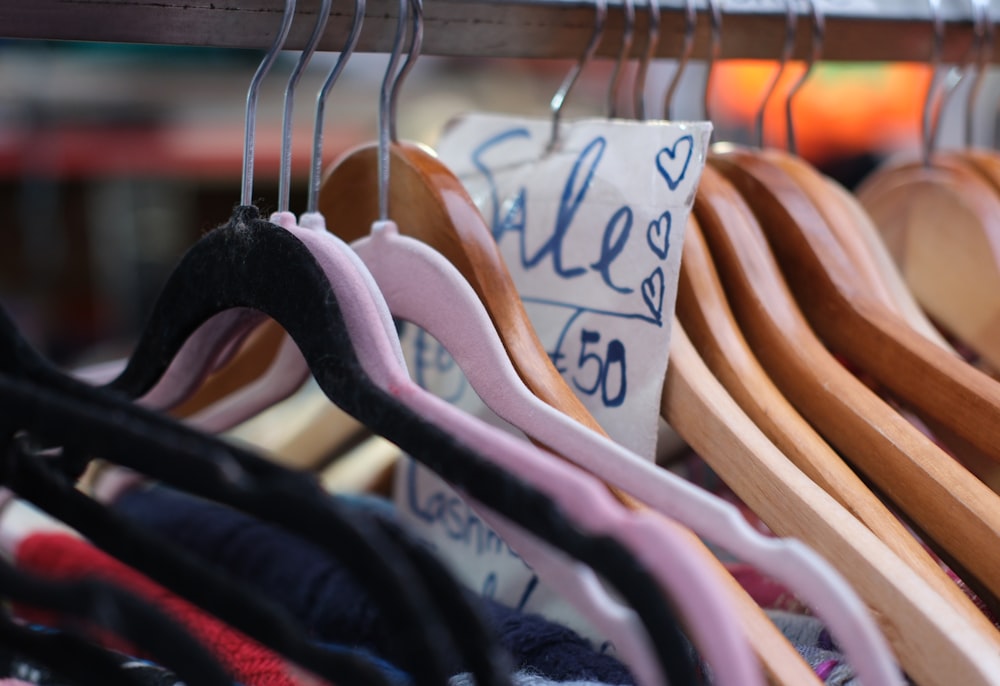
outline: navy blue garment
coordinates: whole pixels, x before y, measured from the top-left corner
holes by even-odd
[[[124,493],[113,508],[234,576],[273,601],[284,605],[318,641],[365,648],[393,663],[398,663],[392,627],[384,626],[364,590],[352,580],[346,569],[336,560],[318,548],[285,531],[219,505],[161,487]],[[536,615],[522,613],[469,592],[469,601],[477,605],[502,646],[508,652],[515,670],[528,669],[552,681],[588,681],[630,686],[636,683],[622,662],[611,656],[598,653],[585,638],[568,628]],[[364,499],[342,498],[343,504],[370,510]],[[467,670],[456,658],[454,675]],[[380,517],[394,510],[379,506]]]

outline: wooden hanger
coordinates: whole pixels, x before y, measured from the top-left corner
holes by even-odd
[[[832,179],[827,179],[829,189],[843,205],[845,210],[853,216],[853,222],[842,223],[830,221],[829,225],[844,245],[854,236],[860,238],[860,244],[855,245],[858,251],[850,254],[860,267],[872,270],[872,278],[879,278],[891,297],[891,304],[908,323],[913,328],[943,349],[957,355],[953,348],[930,321],[919,305],[887,248],[877,226],[855,195]],[[783,156],[786,161],[799,159]]]
[[[899,318],[860,288],[854,271],[816,209],[779,168],[746,151],[726,152],[727,170],[739,166],[749,172],[737,181],[760,216],[776,255],[814,328],[832,346],[922,415],[937,422],[994,459],[1000,461],[1000,384],[917,335]]]
[[[805,315],[826,343],[923,417],[1000,463],[1000,384],[959,359],[943,351],[912,330],[903,319],[864,287],[864,281],[816,206],[782,167],[751,151],[731,149],[724,156],[727,176],[740,188],[759,219]],[[807,70],[790,91],[785,104],[790,148],[794,151],[794,126],[791,101],[804,84],[822,48],[824,26],[818,4],[811,0],[813,15],[813,49]],[[939,7],[935,6],[936,37],[942,36]],[[933,141],[935,123],[925,141]]]
[[[884,405],[878,403],[878,410],[873,407],[862,414],[865,426],[880,433],[876,441],[884,445],[890,438],[893,457],[881,460],[878,469],[902,470],[905,463],[912,463],[904,474],[912,484],[903,491],[899,482],[881,481],[871,469],[876,467],[861,467],[932,539],[948,550],[995,593],[1000,592],[1000,580],[981,556],[983,541],[992,540],[1000,533],[999,500],[979,482]],[[711,162],[733,185],[756,212],[758,231],[769,225],[781,227],[783,242],[771,241],[777,257],[784,253],[787,272],[794,273],[788,264],[793,253],[784,246],[800,234],[780,223],[823,222],[810,203],[780,169],[749,152],[732,149],[715,155]],[[849,327],[856,324],[832,303],[821,309],[823,300],[816,296],[802,293],[806,278],[800,273],[789,279],[791,288],[799,292],[800,300],[812,297],[813,311],[812,324],[830,339],[829,330],[846,326],[854,336],[862,337],[867,331]],[[824,430],[806,408],[808,399],[793,396],[792,389],[783,385],[777,377],[806,355],[797,353],[780,370],[779,365],[764,363],[783,391],[835,446],[840,440],[851,441],[858,435],[834,435],[832,428]],[[815,348],[819,342],[812,340],[812,329],[796,316],[783,322],[785,341],[796,340],[797,346],[809,345]],[[867,397],[859,390],[824,403],[816,409],[832,413],[834,407],[849,405],[851,412],[858,411],[864,401],[875,401],[874,396]],[[866,370],[879,364],[895,364],[897,369],[908,369],[910,360],[892,358],[884,352],[870,351],[879,358],[864,366]],[[786,308],[786,317],[799,314],[790,304],[775,299],[788,292],[782,290],[762,301],[766,306]],[[899,322],[886,319],[880,325],[903,338],[913,338],[912,332]],[[950,513],[942,505],[947,500],[967,513],[948,526],[941,526]],[[847,455],[859,466],[864,457],[861,453],[876,454],[870,443],[862,450],[860,445]],[[764,317],[740,318],[743,329],[749,335],[748,328]],[[734,276],[728,264],[719,270],[725,280]],[[762,239],[763,235],[755,232],[744,237],[743,243]],[[825,250],[840,250],[826,233]],[[932,344],[919,337],[912,345],[934,348]],[[893,424],[910,437],[888,433]],[[821,398],[816,387],[810,386],[814,404]],[[755,247],[758,254],[771,254],[766,245]],[[820,387],[831,382],[824,370]],[[823,361],[843,370],[830,356]],[[943,491],[942,499],[928,497],[935,491]],[[716,240],[705,232],[715,252]],[[772,228],[771,238],[777,239],[777,230]],[[818,292],[820,283],[812,283],[812,288]],[[820,351],[810,349],[809,354],[819,355]],[[972,529],[985,526],[977,535]],[[956,536],[957,530],[964,530],[964,536]],[[760,354],[761,342],[754,345]],[[770,285],[772,292],[781,284]],[[730,292],[731,302],[737,297]],[[800,260],[810,256],[799,254]],[[776,279],[778,271],[769,278]],[[871,310],[876,309],[861,301]]]
[[[1000,580],[986,556],[1000,553],[1000,548],[986,544],[1000,536],[1000,502],[995,495],[864,386],[826,351],[802,316],[783,281],[759,225],[742,196],[717,173],[710,172],[702,179],[702,193],[696,201],[696,211],[741,327],[768,373],[785,395],[827,440],[902,510],[938,546],[996,593]],[[710,167],[737,178],[749,176],[732,157],[714,157]]]
[[[957,164],[945,166],[946,158],[939,158],[931,168],[917,162],[880,169],[858,188],[857,196],[879,228],[892,255],[921,306],[936,320],[976,350],[994,367],[1000,366],[1000,246],[1000,200],[994,187],[973,170]]]
[[[863,536],[844,535],[843,528],[826,535],[804,523],[811,515],[805,511],[795,516],[774,506],[790,504],[817,486],[796,469],[760,432],[718,384],[691,346],[680,324],[675,324],[670,363],[663,398],[663,414],[734,489],[740,497],[777,531],[785,535],[796,535],[813,544],[817,550],[838,561],[867,601],[875,606],[892,595],[901,600],[909,594],[898,589],[888,592],[865,587],[875,578],[881,578],[891,585],[894,578],[914,578],[913,572],[888,552],[904,576],[883,576],[870,570],[863,573],[850,560],[874,561],[878,557],[864,552],[834,551],[829,547],[859,541],[870,533],[855,520],[847,518],[864,532]],[[929,683],[948,683],[952,680],[947,664],[916,666],[923,659],[919,645],[902,646],[903,635],[914,628],[903,616],[916,610],[912,601],[902,601],[897,609],[900,615],[879,606],[879,615],[883,622],[894,615],[906,629],[885,628],[905,666],[913,676],[919,670]],[[710,166],[704,172],[694,210],[715,209],[728,221],[740,221],[739,208],[727,204],[712,188],[725,183]],[[936,633],[946,629],[936,625],[938,617],[926,616],[920,621],[921,631]],[[806,510],[826,505],[824,497],[807,498]],[[831,511],[818,517],[828,525],[837,516]],[[789,488],[789,495],[779,495],[771,489]],[[731,229],[738,235],[744,228],[737,223]],[[684,256],[682,273],[691,267]],[[717,221],[719,216],[709,216],[701,221]],[[956,618],[947,603],[949,617]],[[834,509],[846,514],[834,504]]]
[[[947,85],[939,96],[940,55],[944,29],[939,2],[932,5],[934,40],[930,63],[933,75],[923,107],[922,162],[898,162],[879,169],[860,186],[858,196],[875,219],[918,301],[934,319],[977,351],[995,370],[1000,362],[1000,298],[995,287],[1000,283],[1000,229],[997,218],[1000,198],[990,180],[996,166],[983,152],[937,153],[935,147],[942,111],[956,84]],[[993,30],[988,1],[973,0],[977,58],[975,81],[970,89],[966,115],[966,142],[971,149],[972,117],[981,81],[993,47]],[[956,407],[955,414],[966,412],[966,408]]]
[[[747,414],[788,459],[874,533],[892,551],[985,636],[992,637],[1000,647],[1000,636],[980,611],[943,571],[901,523],[787,401],[760,365],[742,334],[727,301],[697,220],[692,216],[685,238],[677,305],[677,316],[705,363]],[[842,569],[850,577],[853,569]],[[713,191],[710,183],[705,192]]]
[[[831,179],[822,179],[796,157],[765,149],[761,154],[774,156],[772,161],[784,167],[789,174],[798,181],[826,216],[838,239],[858,270],[858,276],[864,278],[869,291],[887,306],[899,312],[917,329],[946,347],[943,339],[927,320],[908,294],[900,277],[882,248],[876,231],[858,204],[848,192]],[[775,93],[796,46],[798,14],[793,2],[786,0],[787,21],[784,48],[776,70],[759,105],[754,121],[756,148],[764,149],[764,126],[769,104]],[[813,26],[813,52],[805,72],[788,92],[785,106],[789,147],[794,145],[794,125],[791,106],[795,96],[807,79],[813,65],[820,57],[825,30],[821,17],[814,8],[815,18]]]
[[[923,314],[898,275],[898,270],[886,254],[882,259],[883,269],[875,256],[879,250],[885,255],[885,248],[871,219],[863,207],[842,187],[825,179],[818,171],[799,158],[779,150],[765,150],[758,154],[783,169],[809,198],[823,217],[824,225],[837,239],[854,269],[853,274],[864,290],[878,300],[879,305],[894,313],[913,330],[949,353],[958,361],[963,361]],[[1000,486],[1000,471],[992,459],[960,436],[948,425],[934,418],[926,418],[926,422],[935,434],[964,465],[995,490]],[[946,169],[964,167],[964,162],[950,161],[937,167]]]
[[[783,169],[796,181],[818,209],[855,268],[857,276],[863,279],[864,288],[882,304],[907,321],[910,326],[946,350],[954,351],[933,326],[913,299],[890,256],[886,253],[877,229],[855,197],[838,183],[823,176],[800,158],[780,150],[762,150],[760,154]]]
[[[770,374],[788,398],[848,458],[853,452],[870,463],[870,475],[885,469],[893,453],[901,452],[900,439],[921,444],[929,451],[936,452],[939,461],[950,462],[826,353],[797,311],[789,293],[784,288],[759,228],[739,194],[710,166],[704,171],[695,207],[700,224],[713,248],[715,262],[724,278],[731,301],[744,330]],[[698,433],[686,432],[687,437],[711,464],[759,514],[755,500],[780,502],[785,502],[739,477],[731,465],[729,478],[721,471],[727,459],[737,459],[731,444],[714,444],[715,453],[709,453],[695,442]],[[666,417],[684,432],[674,415],[685,411],[692,412],[691,423],[697,428],[698,404],[686,397],[667,407]],[[898,476],[901,493],[913,493],[912,478],[920,476],[905,456]],[[721,441],[732,429],[709,431],[703,428],[702,442]],[[685,368],[679,364],[679,354],[673,349],[667,378]],[[907,660],[920,658],[917,654],[908,655],[896,645],[906,669],[913,671]],[[947,669],[939,665],[936,680],[948,684]],[[931,494],[929,504],[940,507],[941,503]],[[785,526],[802,520],[789,516]],[[881,416],[887,416],[887,422],[876,424]],[[833,559],[848,560],[836,553]],[[918,652],[922,649],[913,646],[909,650]],[[823,542],[814,543],[820,551]],[[782,526],[780,520],[771,526]]]
[[[694,222],[686,236],[677,311],[697,341],[709,365],[732,390],[743,406],[792,461],[860,519],[945,598],[951,599],[956,610],[993,641],[999,640],[993,627],[946,576],[905,529],[829,447],[790,406],[761,368],[738,328],[726,301],[698,225]],[[732,189],[709,167],[703,178],[696,209],[713,228],[726,221],[735,223],[729,234],[740,236],[740,219],[754,222],[745,205],[730,204]],[[813,194],[820,197],[829,214],[845,222],[864,218],[851,213],[856,205],[839,202],[836,192],[816,173],[810,173],[789,156],[775,153],[773,158],[784,162]],[[895,303],[891,288],[878,289],[882,276],[858,234],[840,237],[856,249],[851,255],[868,270],[862,272],[888,307]],[[770,301],[780,303],[782,294],[790,305],[788,294],[777,290]],[[796,321],[793,305],[787,309],[785,321]],[[766,259],[757,269],[766,267]]]
[[[675,323],[663,400],[664,417],[682,433],[713,468],[765,520],[779,521],[779,534],[813,540],[817,552],[837,561],[851,577],[855,589],[876,611],[882,627],[910,677],[920,684],[993,683],[995,679],[996,646],[955,613],[952,607],[918,578],[865,528],[835,505],[814,483],[792,467],[717,382],[702,362],[679,324]],[[761,472],[747,473],[747,464],[757,465]]]
[[[563,380],[534,331],[503,258],[482,215],[454,174],[424,148],[410,143],[394,143],[391,148],[389,210],[409,219],[401,228],[407,235],[420,239],[448,258],[460,271],[482,300],[521,378],[540,399],[598,433],[607,435]],[[319,198],[319,207],[335,232],[347,241],[366,235],[368,229],[378,217],[377,178],[377,147],[369,144],[348,153],[327,173]],[[774,625],[727,571],[723,576],[737,604],[736,611],[758,658],[773,682],[790,686],[816,682],[816,677]],[[612,489],[621,502],[634,509],[645,507],[626,493]],[[696,537],[687,533],[690,543],[708,551]]]

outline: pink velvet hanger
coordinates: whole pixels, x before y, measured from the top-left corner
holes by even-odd
[[[862,603],[831,567],[799,542],[766,540],[750,528],[734,509],[581,425],[537,399],[516,374],[481,302],[453,265],[426,244],[399,234],[393,222],[378,223],[370,236],[351,244],[375,279],[394,316],[410,321],[436,337],[463,369],[470,384],[493,411],[537,441],[557,450],[606,482],[618,486],[786,584],[815,609],[841,641],[860,673],[868,675],[869,683],[892,683],[873,680],[878,673],[884,678],[896,672],[889,651]]]
[[[310,375],[309,369],[293,341],[286,337],[276,357],[264,372],[252,382],[187,419],[187,423],[206,431],[217,433],[228,430],[291,396],[307,381]],[[270,217],[272,221],[286,227],[296,226],[295,216],[288,211],[291,180],[291,156],[292,118],[295,90],[301,76],[315,51],[330,14],[332,0],[323,0],[317,13],[317,20],[312,33],[289,78],[285,88],[282,133],[282,162],[279,175],[279,211]],[[365,0],[356,0],[351,31],[345,46],[323,84],[317,102],[312,166],[314,170],[321,166],[323,111],[326,98],[353,52],[363,24]],[[306,214],[301,226],[318,230],[326,230],[321,217],[308,219]],[[309,206],[316,205],[312,198]]]
[[[682,541],[674,539],[660,522],[643,523],[652,515],[629,513],[601,485],[532,446],[461,411],[420,388],[409,377],[389,311],[373,279],[356,254],[332,234],[309,231],[287,224],[288,217],[276,219],[309,247],[337,289],[339,302],[342,292],[347,300],[342,311],[363,366],[372,379],[411,407],[471,447],[548,493],[582,524],[618,538],[643,560],[675,601],[721,683],[762,683],[761,671],[745,637],[724,601],[729,591],[713,581],[715,572]],[[635,614],[610,600],[590,571],[552,552],[524,532],[512,527],[491,512],[480,515],[548,582],[561,591],[590,622],[607,633],[643,685],[663,683],[662,671],[649,648],[649,640],[633,620]],[[380,114],[382,149],[388,149],[389,74],[395,71],[401,40],[394,50],[383,86]],[[319,176],[314,174],[309,209],[314,210]],[[312,211],[303,218],[319,226],[324,219]],[[406,13],[407,0],[400,0],[400,29]],[[689,585],[683,581],[687,572],[700,579]],[[415,30],[419,32],[419,12],[414,11]],[[414,46],[420,45],[415,34]]]
[[[429,420],[448,430],[459,440],[544,491],[590,531],[613,534],[645,562],[679,608],[720,683],[739,684],[763,684],[759,666],[726,603],[729,594],[714,580],[714,573],[676,543],[650,515],[625,511],[599,482],[528,443],[478,420],[415,385],[400,362],[402,354],[394,330],[386,331],[388,311],[384,301],[377,301],[349,254],[350,249],[334,235],[292,228],[292,232],[307,245],[334,285],[360,361],[373,380]],[[705,596],[692,585],[673,585],[681,577],[668,567],[681,566],[708,581],[715,588]],[[615,642],[619,649],[632,650],[628,640]],[[561,582],[575,586],[578,581],[568,577]],[[593,613],[585,607],[579,608],[586,616]],[[525,558],[529,565],[535,566],[533,559]]]
[[[249,335],[265,319],[258,313],[247,310],[234,309],[214,316],[185,341],[182,349],[153,389],[139,401],[141,405],[160,410],[169,410],[189,399],[206,377],[229,362]],[[108,384],[123,371],[127,360],[115,360],[73,370],[73,374],[80,379],[96,385]]]
[[[169,410],[188,399],[207,376],[230,361],[246,338],[264,319],[257,313],[236,310],[216,315],[188,339],[162,379],[140,402],[154,409]],[[302,386],[309,377],[308,367],[293,342],[286,338],[277,356],[263,374],[246,386],[186,419],[187,423],[206,431],[216,433],[228,430],[287,398]],[[279,177],[279,212],[275,216],[287,225],[296,223],[287,211],[291,173],[291,128],[295,89],[316,48],[329,17],[332,0],[324,0],[319,9],[313,31],[290,76],[285,88],[282,134],[282,162]],[[329,73],[318,98],[314,156],[321,155],[322,113],[325,99],[353,52],[364,19],[364,0],[356,0],[354,23],[345,48]],[[77,376],[96,383],[106,383],[124,368],[124,361],[78,370]],[[259,83],[267,73],[266,68],[254,76],[254,83]],[[256,92],[253,83],[248,108],[253,107]],[[248,127],[245,147],[252,139],[252,127]],[[321,222],[316,228],[326,229]]]
[[[611,638],[618,651],[641,684],[663,684],[662,671],[654,657],[647,635],[635,611],[611,598],[589,568],[553,552],[548,546],[494,512],[469,499],[470,507],[524,559],[539,577],[555,587],[600,633]],[[654,570],[669,588],[684,588],[689,599],[711,597],[711,607],[699,607],[699,600],[692,601],[690,609],[681,605],[686,617],[694,617],[703,624],[701,632],[695,631],[695,637],[702,640],[735,622],[725,601],[726,592],[713,583],[714,573],[696,557],[687,553],[688,546],[671,528],[657,525],[658,533],[645,534],[654,538],[643,541],[638,531],[649,527],[649,515],[612,525],[626,511],[599,485],[593,511],[583,494],[593,492],[594,482],[582,487],[577,474],[571,477],[564,475],[551,477],[555,484],[571,487],[558,501],[574,503],[566,512],[583,524],[589,521],[595,528],[591,531],[616,535],[627,532],[635,549],[660,551],[661,557],[652,560],[638,557],[647,566],[666,564],[668,568]],[[348,261],[376,304],[371,316],[376,317],[389,344],[385,363],[402,371],[406,379],[423,398],[438,399],[410,382],[394,325],[375,280],[366,268],[360,256],[338,239],[333,239],[338,243],[327,248],[344,252],[336,257]],[[325,221],[320,213],[304,213],[301,224],[296,224],[294,214],[278,211],[270,219],[297,236],[315,253],[323,248],[314,245],[310,239],[324,234]],[[495,439],[480,432],[508,436],[451,406],[444,404],[453,421],[472,426],[468,435],[469,445],[479,448],[481,443],[493,447]],[[539,487],[537,471],[530,466],[539,458],[535,454],[519,474]],[[501,448],[493,456],[506,466],[506,451]],[[726,659],[721,653],[716,656],[705,651],[710,662]],[[744,641],[739,629],[733,625],[734,640]],[[534,447],[516,440],[521,449]],[[699,579],[694,585],[686,582],[693,578]],[[454,434],[454,424],[445,426]],[[376,325],[374,317],[366,326]]]
[[[209,374],[229,362],[252,330],[265,319],[258,313],[247,310],[234,309],[214,316],[188,338],[162,378],[139,402],[148,407],[160,410],[170,410],[188,399]],[[260,85],[268,73],[283,45],[288,32],[284,29],[278,36],[256,71],[250,84],[246,108],[246,126],[244,140],[243,195],[241,205],[249,205],[253,171],[253,148],[255,133],[256,110]],[[286,88],[283,145],[283,164],[289,164],[291,103],[295,84],[315,50],[315,45],[325,26],[329,11],[320,13],[308,46],[303,51]],[[117,361],[74,371],[78,378],[94,383],[108,383],[125,367],[125,361]],[[211,423],[221,425],[228,424],[234,414],[231,402],[228,408],[210,416]],[[281,178],[283,195],[287,200],[287,174]]]
[[[375,278],[395,308],[397,298],[412,306],[407,312],[395,311],[438,337],[467,374],[470,383],[493,410],[539,442],[558,448],[560,453],[584,460],[583,456],[607,466],[606,474],[630,463],[619,454],[631,455],[608,440],[594,434],[538,400],[523,384],[510,363],[496,333],[475,293],[449,262],[423,244],[401,236],[392,222],[377,222],[371,237],[358,241],[358,250],[370,265],[381,263]],[[804,577],[811,572],[828,584],[818,583],[807,595],[844,640],[859,669],[869,683],[899,683],[899,673],[882,638],[860,601],[830,568],[805,547],[794,543],[776,544],[756,535],[734,509],[716,508],[714,527],[728,530],[717,535],[734,546],[729,549],[751,562],[768,555],[767,549],[777,547],[786,553],[783,559],[775,555],[765,569],[780,570],[797,590],[806,590],[791,579],[787,562],[798,560]],[[388,165],[380,169],[380,189],[383,200],[387,199]],[[669,478],[653,480],[664,496],[672,497]],[[388,128],[380,127],[381,150],[388,150]],[[657,473],[663,472],[635,456],[630,457]],[[382,123],[391,108],[383,97]],[[387,202],[381,202],[382,214],[386,214]],[[713,508],[701,508],[702,517]],[[437,258],[438,269],[433,269],[433,258]],[[482,335],[465,335],[476,330]],[[839,595],[841,602],[829,602]],[[388,92],[384,82],[383,96]]]
[[[421,389],[409,379],[388,308],[374,299],[378,288],[359,257],[333,235],[297,226],[291,213],[278,213],[271,218],[302,240],[309,247],[337,287],[338,299],[345,298],[343,311],[366,371],[402,400],[484,454],[535,485],[559,503],[571,517],[590,532],[616,536],[655,575],[683,613],[694,636],[721,683],[740,684],[762,683],[756,663],[727,603],[727,591],[714,582],[714,572],[688,551],[686,543],[648,514],[626,512],[597,481],[527,443],[483,423]],[[611,638],[641,684],[662,684],[662,673],[649,648],[649,639],[633,610],[611,599],[589,568],[556,555],[534,537],[472,501],[473,507],[545,581],[554,585],[597,629]],[[142,481],[125,470],[111,469],[100,477],[95,491],[98,499],[108,501]]]

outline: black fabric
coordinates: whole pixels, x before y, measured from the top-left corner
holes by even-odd
[[[283,469],[243,451],[233,460],[229,447],[130,403],[123,403],[120,395],[86,386],[52,368],[23,341],[8,320],[6,329],[0,337],[0,367],[11,374],[40,381],[97,409],[86,422],[76,422],[71,441],[63,431],[54,443],[66,446],[63,461],[68,475],[75,477],[79,470],[79,455],[119,456],[119,462],[185,490],[240,508],[299,532],[308,528],[310,537],[328,547],[332,554],[341,554],[361,584],[365,585],[397,628],[406,653],[401,663],[420,686],[435,686],[447,679],[447,662],[456,652],[448,625],[432,618],[464,615],[450,610],[465,601],[457,591],[435,606],[417,580],[419,576],[402,553],[377,529],[359,530],[357,522],[340,517],[322,497],[317,485],[308,477]],[[239,234],[281,231],[303,249],[302,245],[288,233],[262,221],[251,229],[239,222],[242,214],[236,213],[236,225],[223,227],[208,236],[225,236],[230,229]],[[129,563],[184,597],[189,597],[172,584],[170,575],[143,565],[143,556],[133,556]],[[36,437],[54,438],[52,422],[43,419],[47,409],[39,407],[34,426]],[[507,674],[476,674],[483,683],[509,684]],[[131,456],[122,457],[126,424],[131,427]],[[95,431],[94,414],[118,420]],[[342,684],[345,676],[321,672],[327,678]],[[122,560],[122,549],[112,553],[107,543],[98,545]],[[258,638],[248,626],[239,626],[247,634]],[[179,453],[185,453],[188,459],[180,466]],[[489,644],[479,646],[480,652],[489,653]],[[116,453],[105,447],[110,443],[120,450]],[[182,276],[174,280],[184,285],[188,279]],[[235,615],[220,618],[231,623]],[[191,253],[206,256],[196,248]],[[486,635],[470,631],[469,636]],[[267,280],[262,273],[258,282]],[[238,604],[229,609],[238,612]]]
[[[262,311],[283,326],[297,343],[321,388],[338,406],[405,450],[472,497],[594,569],[610,583],[637,612],[650,634],[670,682],[678,686],[694,682],[695,667],[673,612],[653,579],[630,553],[610,537],[590,537],[576,530],[551,501],[497,466],[483,460],[442,429],[422,419],[367,378],[353,350],[331,286],[308,249],[291,234],[260,219],[256,208],[238,208],[231,223],[208,234],[186,254],[164,289],[129,365],[113,387],[135,398],[148,390],[163,373],[189,334],[216,312],[240,306]],[[328,507],[320,504],[298,476],[205,436],[173,426],[167,421],[118,406],[117,413],[130,421],[107,421],[115,403],[102,396],[103,410],[87,420],[89,438],[104,449],[91,451],[191,492],[226,503],[298,533],[323,547],[332,548]],[[51,370],[31,351],[11,347],[0,358],[18,361],[6,366],[15,374],[29,374],[78,397],[90,390]],[[427,635],[431,628],[424,614],[423,624],[402,623],[404,632],[416,631],[413,649],[419,662],[429,660]],[[413,610],[414,593],[405,592],[402,605],[382,608],[415,619],[421,615],[399,611],[403,606]],[[179,451],[197,457],[198,467],[176,468]],[[149,440],[149,434],[163,435],[172,426],[172,452],[159,442]],[[372,569],[348,559],[363,584],[376,579],[363,577]],[[100,436],[101,429],[119,434],[114,442]],[[60,431],[59,441],[72,443],[67,431]],[[124,442],[122,426],[133,428]],[[32,429],[48,428],[45,422],[35,422]],[[142,453],[144,443],[158,457]],[[164,452],[175,455],[169,465],[163,457]],[[225,471],[243,476],[226,480]],[[382,572],[376,576],[383,583],[388,576]],[[33,359],[16,360],[26,353]]]
[[[438,606],[453,605],[452,625],[455,629],[452,635],[461,661],[464,665],[463,671],[476,675],[485,675],[476,679],[477,686],[504,686],[510,682],[507,677],[511,672],[511,665],[495,634],[486,623],[483,616],[467,594],[462,594],[459,602],[452,602],[455,587],[450,573],[439,561],[420,545],[411,540],[392,524],[379,521],[378,526],[395,542],[407,551],[429,594]]]
[[[249,636],[334,683],[346,686],[370,684],[387,686],[381,672],[364,660],[353,655],[333,654],[315,647],[288,614],[280,607],[261,598],[250,589],[185,552],[131,524],[78,491],[63,475],[38,457],[26,454],[17,441],[10,442],[5,432],[0,432],[0,437],[11,443],[7,448],[0,480],[19,495],[54,517],[70,524],[98,547]],[[47,423],[64,429],[71,435],[93,429],[93,410],[74,403],[50,391],[0,377],[0,426],[16,417],[18,411],[41,417]],[[118,443],[112,421],[100,428],[112,443]]]
[[[113,504],[114,509],[204,559],[221,567],[290,610],[317,640],[366,648],[389,662],[397,662],[392,629],[382,621],[364,590],[351,580],[341,564],[319,549],[273,526],[222,506],[159,486],[124,492]],[[635,681],[621,661],[597,651],[576,632],[538,616],[520,612],[466,590],[465,596],[484,618],[505,652],[504,659],[518,671],[527,671],[553,682],[579,681],[626,685]],[[367,501],[337,497],[353,509],[371,510]],[[374,515],[392,523],[393,508],[388,504]],[[440,563],[428,553],[424,553],[433,563],[427,572],[434,574]],[[410,537],[398,529],[395,534],[403,541]],[[457,671],[469,671],[464,664]]]

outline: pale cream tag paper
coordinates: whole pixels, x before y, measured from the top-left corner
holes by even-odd
[[[550,121],[480,114],[463,117],[450,126],[437,147],[440,157],[462,180],[490,226],[540,338],[565,380],[613,439],[650,461],[655,455],[660,398],[666,370],[684,230],[704,164],[712,126],[706,122],[679,123],[588,120],[562,124],[557,148],[546,153],[551,129]],[[396,484],[396,500],[402,515],[452,566],[467,585],[508,605],[540,613],[568,624],[592,638],[598,638],[534,578],[529,568],[436,475],[407,461],[400,469]],[[410,370],[418,384],[480,416],[490,417],[454,362],[431,337],[407,324],[400,333]]]

